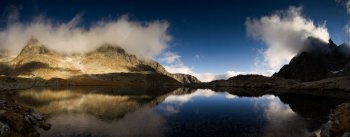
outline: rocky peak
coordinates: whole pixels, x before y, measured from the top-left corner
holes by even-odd
[[[46,54],[50,53],[50,50],[43,45],[37,38],[33,37],[27,42],[26,46],[25,46],[22,50],[19,55],[30,54]]]
[[[305,41],[304,50],[299,51],[301,52],[293,58],[288,65],[283,66],[278,73],[277,73],[272,76],[280,77],[302,81],[313,81],[322,79],[334,76],[333,72],[338,72],[344,69],[346,65],[350,63],[350,47],[343,44],[338,46],[330,39],[328,44],[316,38],[309,38]]]
[[[119,54],[127,54],[125,50],[117,46],[114,46],[109,44],[105,44],[95,50],[94,52],[109,54],[114,54],[118,53]]]
[[[336,48],[337,46],[333,41],[332,39],[329,39],[328,44],[330,48]]]
[[[326,77],[328,73],[328,69],[326,61],[327,58],[326,58],[319,54],[314,54],[307,52],[302,52],[293,58],[288,65],[283,66],[277,74],[276,72],[273,76],[286,78],[289,79],[293,79],[301,81],[312,81],[321,79]]]
[[[40,41],[36,38],[37,37],[32,36],[27,43],[27,45],[41,45]]]
[[[331,47],[338,47],[330,40],[331,43],[328,43],[318,38],[309,36],[303,43],[302,48],[299,52],[299,53],[306,52],[311,53],[324,54],[328,54],[330,53],[332,49]],[[334,44],[331,44],[332,43]]]

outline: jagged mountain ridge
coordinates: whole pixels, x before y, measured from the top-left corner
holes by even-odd
[[[350,46],[345,44],[338,46],[330,39],[328,43],[326,43],[318,39],[310,37],[306,41],[305,49],[303,49],[300,53],[293,57],[289,64],[283,66],[280,71],[274,74],[273,77],[281,77],[289,79],[293,79],[304,82],[320,80],[326,78],[338,76],[345,76],[349,72],[349,68],[350,62]]]
[[[64,79],[78,75],[82,75],[86,74],[90,75],[97,74],[120,73],[158,73],[173,78],[178,81],[185,84],[192,83],[196,83],[200,82],[198,79],[192,76],[183,74],[172,74],[166,71],[164,67],[158,63],[152,60],[140,59],[133,55],[129,54],[123,49],[117,46],[113,46],[108,44],[103,45],[95,50],[88,53],[80,54],[66,55],[48,49],[37,39],[33,37],[29,40],[27,44],[18,55],[18,56],[6,64],[15,69],[10,74],[25,77],[40,77],[45,79],[56,78],[62,78]]]

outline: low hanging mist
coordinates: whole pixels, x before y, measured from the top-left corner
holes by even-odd
[[[18,11],[8,16],[8,22],[6,26],[0,30],[0,50],[9,52],[9,54],[15,55],[19,53],[20,51],[26,44],[31,37],[35,37],[47,47],[52,50],[65,54],[80,53],[85,53],[93,50],[104,44],[111,44],[117,46],[119,46],[128,52],[142,58],[151,58],[163,52],[167,47],[167,45],[171,38],[167,31],[169,23],[165,21],[159,21],[139,22],[130,20],[127,16],[123,16],[117,19],[106,21],[102,20],[95,23],[89,27],[85,28],[78,26],[82,18],[82,14],[78,14],[68,22],[54,22],[42,16],[37,17],[28,22],[20,22]]]

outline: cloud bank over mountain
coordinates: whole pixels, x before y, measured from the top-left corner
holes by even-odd
[[[37,38],[45,45],[49,48],[58,52],[70,54],[73,53],[83,53],[91,51],[104,44],[108,44],[117,45],[124,49],[129,53],[137,55],[138,57],[147,58],[152,58],[160,54],[166,49],[171,38],[167,31],[169,23],[165,21],[157,21],[143,22],[133,21],[124,16],[121,17],[115,20],[107,20],[109,21],[102,20],[87,28],[79,27],[82,18],[82,14],[76,15],[73,19],[68,22],[54,22],[44,17],[40,16],[35,18],[31,21],[27,22],[19,22],[19,14],[15,9],[8,17],[8,22],[6,26],[0,30],[0,50],[5,50],[10,52],[13,54],[17,54],[25,45],[28,40],[33,36]]]
[[[311,19],[307,18],[302,15],[302,7],[295,7],[291,6],[288,10],[278,11],[273,14],[268,16],[264,16],[259,19],[247,18],[246,23],[246,29],[247,35],[255,39],[262,41],[267,46],[261,52],[262,58],[258,58],[256,64],[260,65],[257,67],[266,68],[268,72],[274,71],[274,72],[281,68],[283,65],[289,62],[291,58],[295,56],[303,47],[303,43],[307,37],[312,36],[318,38],[324,42],[328,42],[330,36],[326,27],[325,23],[317,25]]]

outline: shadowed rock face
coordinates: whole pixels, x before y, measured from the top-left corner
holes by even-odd
[[[275,77],[268,77],[260,75],[237,75],[239,76],[232,77],[227,80],[218,80],[207,83],[205,86],[216,89],[217,88],[223,87],[242,88],[267,88],[271,89],[280,88],[287,88],[297,83],[296,81],[281,78]]]
[[[328,77],[328,69],[326,61],[325,63],[325,58],[321,55],[314,54],[305,52],[304,52],[293,58],[289,64],[282,67],[279,72],[273,75],[275,77],[281,77],[289,79],[295,79],[301,81],[312,81],[317,80]]]
[[[290,63],[282,67],[279,72],[274,74],[273,77],[281,77],[289,79],[293,79],[305,82],[310,81],[314,81],[330,77],[337,76],[345,76],[346,73],[342,73],[342,72],[350,62],[350,46],[343,44],[340,46],[335,45],[332,40],[329,40],[329,43],[326,43],[314,38],[310,38],[306,40],[304,48],[301,52],[290,61]]]
[[[15,102],[8,100],[0,100],[0,106],[1,110],[0,117],[0,128],[1,130],[0,137],[20,137],[24,136],[33,137],[39,137],[40,135],[37,131],[38,128],[43,128],[41,129],[47,130],[51,127],[50,125],[46,123],[45,118],[39,114],[33,112],[33,110],[22,106],[15,103]]]

